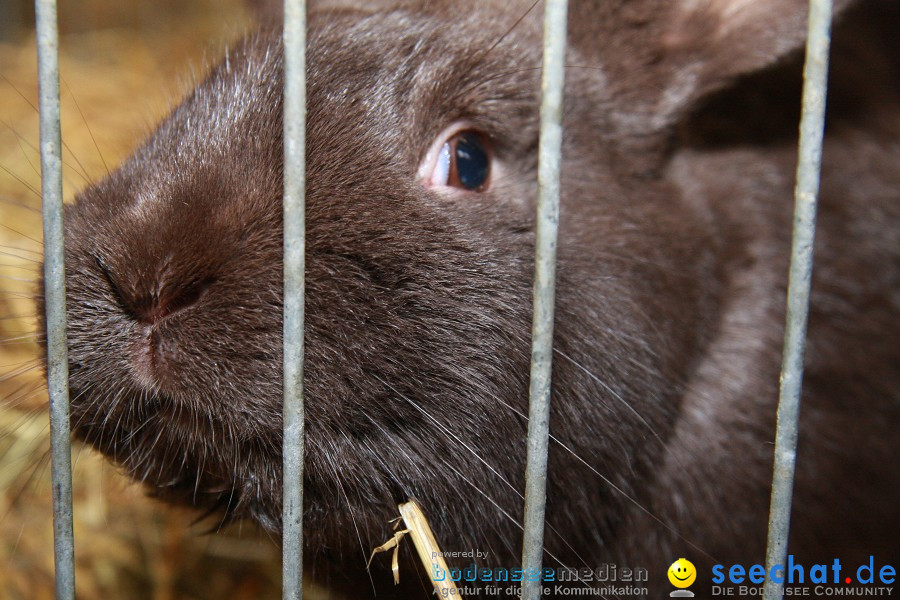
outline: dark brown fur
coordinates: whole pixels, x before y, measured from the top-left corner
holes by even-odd
[[[559,444],[551,444],[546,547],[569,567],[613,563],[651,568],[651,590],[662,590],[664,568],[686,555],[707,575],[711,562],[763,561],[789,239],[799,62],[806,13],[800,0],[752,2],[723,22],[729,0],[698,2],[573,2],[567,85],[552,434],[608,480],[587,469]],[[365,595],[365,554],[388,537],[397,502],[418,498],[446,550],[487,549],[486,566],[514,567],[519,559],[520,531],[502,512],[521,518],[526,425],[540,52],[539,6],[495,46],[531,3],[343,3],[311,9],[309,30],[308,203],[305,528],[311,575]],[[281,51],[276,33],[264,30],[236,48],[112,177],[85,190],[66,214],[72,428],[161,498],[254,520],[271,531],[280,530],[281,458]],[[850,10],[838,31],[806,373],[792,552],[810,559],[896,557],[898,482],[898,277],[900,162],[896,28],[899,10],[889,2],[874,0]],[[443,195],[427,191],[416,179],[417,164],[439,130],[463,117],[492,137],[502,175],[488,192]],[[393,590],[386,564],[376,559],[372,575],[380,596]],[[409,563],[399,597],[424,588]]]

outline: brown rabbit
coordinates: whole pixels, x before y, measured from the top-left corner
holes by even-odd
[[[789,243],[805,4],[799,0],[573,0],[570,8],[545,567],[597,567],[605,562],[648,569],[652,597],[668,592],[664,569],[681,555],[694,561],[705,593],[712,564],[763,563]],[[399,587],[394,587],[386,560],[375,560],[370,583],[365,567],[368,551],[388,538],[397,503],[418,498],[445,550],[488,552],[478,567],[513,568],[519,562],[529,359],[540,66],[540,8],[530,2],[313,2],[309,13],[308,114],[305,538],[308,574],[359,596],[425,597],[431,589],[408,554]],[[281,527],[282,53],[277,25],[251,36],[228,56],[109,178],[83,191],[65,214],[72,428],[161,498],[254,521],[277,534]],[[872,0],[839,12],[833,68],[791,546],[798,560],[896,560],[900,490],[898,472],[900,248],[900,94],[896,2]]]

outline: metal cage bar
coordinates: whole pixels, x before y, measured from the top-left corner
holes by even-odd
[[[567,0],[546,0],[544,19],[541,121],[539,145],[538,194],[533,298],[532,349],[529,396],[529,417],[527,447],[522,568],[526,570],[535,569],[539,572],[542,564],[550,406],[552,349],[560,186],[564,73],[567,9]],[[541,582],[536,578],[524,578],[522,585],[522,599],[535,600],[541,596]]]
[[[813,260],[813,250],[824,131],[832,0],[811,0],[808,25],[797,173],[791,261],[787,297],[786,323],[778,409],[766,562],[767,573],[776,565],[783,565],[786,558],[796,457],[799,411]],[[766,600],[775,600],[783,597],[783,585],[766,578],[764,594]]]
[[[285,0],[284,7],[284,259],[284,329],[283,484],[282,592],[284,600],[299,600],[302,596],[304,415],[303,378],[304,345],[305,235],[305,167],[306,78],[306,4],[304,0]]]
[[[66,297],[64,257],[63,204],[58,48],[57,9],[55,0],[35,0],[38,63],[42,210],[44,250],[44,295],[45,299],[48,390],[50,407],[51,467],[56,597],[61,600],[73,600],[75,591],[71,456],[66,318]]]

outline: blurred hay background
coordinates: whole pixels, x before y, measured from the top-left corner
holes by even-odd
[[[0,598],[52,599],[54,590],[46,395],[36,338],[33,297],[38,281],[41,248],[36,61],[31,0],[1,0],[0,5],[0,247],[0,567]],[[68,201],[89,182],[100,178],[123,159],[218,57],[227,43],[238,38],[252,23],[242,4],[234,0],[142,0],[138,1],[84,0],[60,4],[61,81],[65,192]],[[82,599],[280,598],[280,553],[277,544],[247,525],[207,536],[216,521],[193,525],[195,514],[156,503],[90,449],[73,447],[77,598]]]

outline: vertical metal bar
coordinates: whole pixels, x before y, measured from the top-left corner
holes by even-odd
[[[283,591],[284,600],[299,600],[302,596],[304,412],[303,387],[305,259],[305,132],[306,110],[306,3],[302,0],[285,0],[284,7],[284,232],[284,322],[283,477]]]
[[[38,61],[43,229],[44,249],[44,267],[48,386],[50,406],[51,459],[54,548],[57,599],[70,600],[74,598],[74,553],[69,403],[64,264],[63,201],[59,88],[57,12],[55,0],[35,0]]]
[[[817,200],[820,176],[825,113],[832,4],[831,0],[811,0],[808,26],[800,134],[791,261],[787,299],[786,323],[777,422],[774,465],[766,560],[768,573],[775,565],[783,565],[786,559],[796,454],[799,410],[812,269]],[[777,600],[783,596],[783,585],[766,578],[765,600]]]
[[[561,157],[564,69],[567,9],[567,0],[547,0],[545,5],[543,45],[542,94],[538,179],[539,191],[537,211],[535,273],[533,294],[532,355],[530,381],[522,568],[540,570],[542,564],[550,406],[552,347],[560,186],[559,177]],[[522,598],[535,600],[541,596],[541,581],[522,581]]]

